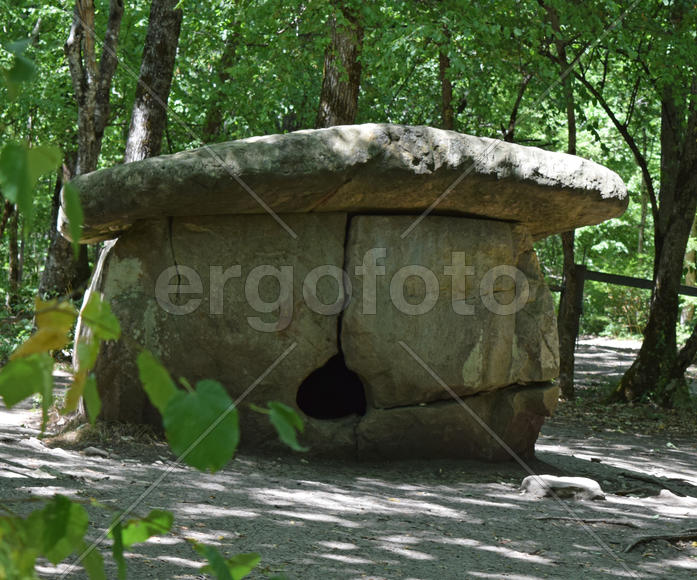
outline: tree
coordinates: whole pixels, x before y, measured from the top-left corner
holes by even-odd
[[[331,41],[325,52],[323,77],[318,114],[315,126],[319,128],[345,124],[353,124],[357,115],[359,90],[361,77],[361,66],[360,55],[363,43],[364,32],[359,15],[347,1],[336,2],[330,19]]]
[[[145,41],[140,72],[125,151],[125,163],[135,161],[159,154],[167,120],[167,103],[171,86],[174,66],[182,20],[182,11],[176,8],[179,0],[152,0],[147,34]]]
[[[453,92],[452,81],[449,76],[451,73],[450,69],[451,67],[450,59],[447,52],[447,45],[441,45],[439,48],[439,72],[441,87],[441,104],[442,128],[448,130],[454,130]],[[450,41],[451,36],[448,29],[444,25],[443,33],[447,41]]]
[[[110,0],[108,18],[99,65],[97,61],[94,0],[76,0],[71,28],[64,48],[70,71],[78,115],[77,147],[74,176],[96,170],[104,133],[110,115],[110,95],[113,76],[117,66],[118,37],[124,9],[122,0]],[[90,275],[86,248],[81,248],[76,261],[71,245],[57,232],[55,220],[51,225],[49,250],[39,289],[41,294],[63,295],[72,290],[82,288]],[[52,215],[58,212],[58,196],[54,196]]]
[[[642,173],[650,201],[654,227],[654,248],[653,287],[648,321],[644,331],[644,340],[636,360],[622,378],[613,396],[614,400],[630,401],[650,394],[661,405],[677,406],[689,398],[684,373],[697,354],[697,330],[693,332],[682,349],[678,351],[676,333],[679,306],[678,293],[683,273],[683,259],[697,207],[697,74],[691,64],[694,59],[696,15],[689,2],[677,1],[653,4],[634,14],[630,14],[613,43],[599,50],[593,63],[598,69],[584,68],[574,76],[603,109],[632,152]],[[643,99],[650,99],[659,106],[661,127],[660,132],[661,163],[658,180],[651,175],[648,162],[638,144],[635,125],[637,104]],[[615,96],[609,93],[605,81],[611,68],[619,79],[627,79],[628,100],[623,120]]]
[[[575,395],[574,380],[575,348],[581,314],[577,300],[579,282],[576,270],[574,246],[575,242],[575,230],[560,233],[563,256],[563,282],[558,313],[559,348],[560,360],[559,385],[563,396],[567,399],[573,399]],[[553,59],[559,68],[566,112],[567,128],[567,154],[576,155],[577,144],[577,135],[573,79],[567,54],[567,47],[571,40],[563,38],[558,10],[540,0],[540,4],[546,12],[547,17],[552,28],[555,53]]]

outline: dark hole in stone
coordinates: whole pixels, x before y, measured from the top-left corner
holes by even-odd
[[[366,409],[366,400],[363,385],[358,376],[345,365],[343,354],[336,354],[324,366],[312,372],[299,387],[296,399],[298,406],[306,415],[318,419],[336,419],[355,414],[364,416]]]

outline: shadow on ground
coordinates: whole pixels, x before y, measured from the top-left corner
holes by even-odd
[[[47,447],[35,437],[36,431],[22,426],[35,411],[27,408],[0,413],[0,503],[26,513],[37,505],[25,499],[46,497],[58,492],[87,503],[93,498],[115,510],[127,509],[136,504],[135,512],[144,516],[151,509],[167,509],[175,512],[176,534],[136,546],[128,558],[129,578],[203,578],[200,559],[187,544],[185,537],[217,545],[225,554],[256,551],[263,556],[253,579],[283,574],[290,578],[694,578],[697,575],[697,549],[690,542],[676,543],[655,541],[624,554],[623,549],[635,537],[697,527],[697,451],[693,442],[616,432],[595,434],[552,421],[543,428],[536,459],[528,465],[535,472],[589,476],[599,481],[607,494],[606,501],[534,500],[517,490],[523,477],[529,474],[516,463],[484,464],[464,461],[409,461],[353,464],[305,459],[295,454],[282,457],[240,457],[221,473],[208,475],[170,464],[172,459],[165,447],[156,445],[145,451],[134,446],[129,453],[124,446],[110,451],[109,457],[88,457],[78,451]],[[89,507],[91,538],[97,539],[109,524],[112,514],[108,511]],[[81,567],[41,567],[42,578],[85,578]],[[580,346],[580,373],[596,373],[587,360],[599,360],[597,353]],[[616,367],[609,363],[596,372],[608,377]],[[115,569],[108,555],[108,577],[115,577]],[[631,351],[616,366],[631,362]],[[166,476],[150,491],[151,483]]]

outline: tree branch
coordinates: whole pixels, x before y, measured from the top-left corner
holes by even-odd
[[[629,147],[642,173],[647,189],[649,195],[654,223],[658,223],[659,213],[656,193],[646,160],[639,148],[633,137],[625,126],[621,123],[604,97],[585,77],[577,72],[573,72],[575,77],[589,92],[598,102],[611,120]]]
[[[525,73],[521,84],[512,110],[510,116],[508,126],[503,132],[504,141],[509,142],[514,142],[515,131],[520,105],[526,89],[532,77],[532,75]]]
[[[95,130],[101,137],[107,124],[110,111],[110,92],[112,81],[118,62],[117,53],[119,32],[124,9],[123,0],[110,0],[109,14],[99,66],[99,71],[96,95],[95,124]]]

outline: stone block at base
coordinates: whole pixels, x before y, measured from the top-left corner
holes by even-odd
[[[362,458],[464,458],[494,461],[511,460],[514,453],[523,458],[534,456],[534,445],[545,417],[551,415],[556,407],[559,395],[559,386],[548,384],[533,386],[515,386],[493,392],[420,406],[412,406],[389,409],[370,409],[357,428],[358,455]]]

